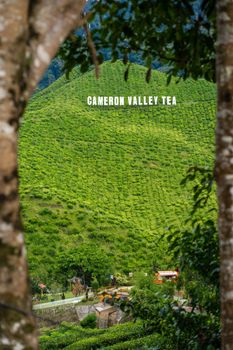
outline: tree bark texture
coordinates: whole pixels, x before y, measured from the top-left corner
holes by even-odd
[[[0,0],[0,349],[27,350],[38,348],[35,320],[32,315],[32,309],[25,249],[20,213],[18,190],[17,143],[17,133],[21,116],[30,96],[57,50],[62,42],[71,31],[82,24],[81,14],[86,1],[81,0]]]
[[[222,344],[222,350],[233,350],[233,0],[218,0],[217,7],[217,24],[218,28],[217,49],[217,64],[218,108],[216,136],[216,164],[215,168],[217,184],[217,191],[219,207],[219,218],[218,222],[220,239],[220,255],[221,265],[220,269],[221,301]]]

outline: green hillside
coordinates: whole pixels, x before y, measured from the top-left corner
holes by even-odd
[[[102,247],[114,261],[113,268],[118,271],[128,272],[137,269],[146,269],[154,263],[166,266],[166,256],[160,236],[170,224],[181,225],[190,204],[190,193],[179,185],[188,168],[194,164],[209,165],[213,164],[215,115],[215,86],[203,80],[197,82],[190,80],[176,84],[175,79],[166,87],[166,75],[154,70],[150,84],[145,83],[145,67],[135,65],[131,67],[128,83],[123,80],[125,67],[120,62],[114,64],[106,63],[101,66],[101,78],[97,81],[92,71],[82,75],[77,70],[73,72],[71,80],[66,82],[64,76],[44,90],[33,97],[23,120],[20,135],[20,188],[30,267],[31,271],[45,277],[53,272],[58,253],[86,242],[92,242]],[[88,95],[120,96],[140,95],[177,96],[177,106],[111,107],[87,107],[86,99]]]

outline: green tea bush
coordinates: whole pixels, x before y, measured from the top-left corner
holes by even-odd
[[[145,336],[127,341],[123,342],[120,342],[103,348],[101,349],[108,350],[130,350],[132,349],[137,350],[135,349],[142,350],[149,350],[147,349],[159,350],[159,348],[157,348],[159,336],[158,334],[153,334],[151,335]]]
[[[52,330],[47,330],[42,333],[44,334],[40,336],[40,349],[43,350],[55,350],[62,349],[78,340],[88,337],[95,336],[102,334],[105,330],[97,329],[85,329],[79,326],[73,325],[65,322],[57,329],[50,331]]]
[[[80,323],[80,325],[84,328],[92,328],[90,329],[96,328],[97,324],[97,319],[96,314],[92,313],[94,314],[90,314],[85,317]]]
[[[101,348],[105,346],[132,339],[132,338],[141,336],[144,334],[144,330],[141,324],[128,323],[123,325],[116,326],[112,328],[107,329],[103,334],[96,336],[91,337],[87,339],[83,339],[74,343],[70,345],[65,348],[67,350],[77,350],[75,349],[84,350],[93,350]]]
[[[44,208],[40,210],[39,213],[39,214],[43,216],[44,215],[52,215],[53,217],[54,214],[51,209],[47,208]]]

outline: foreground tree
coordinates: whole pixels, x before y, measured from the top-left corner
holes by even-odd
[[[221,295],[221,306],[222,310],[221,314],[222,326],[222,349],[233,349],[233,46],[232,42],[233,36],[233,1],[224,1],[218,0],[218,29],[217,52],[217,71],[218,93],[218,111],[216,135],[216,177],[218,185],[219,217],[220,251],[221,268],[220,271]]]
[[[125,79],[127,80],[131,62],[138,61],[148,67],[147,82],[150,78],[151,69],[163,65],[170,81],[172,75],[185,79],[189,77],[196,79],[203,77],[210,81],[215,81],[215,58],[216,22],[215,0],[168,1],[154,0],[150,1],[142,0],[101,0],[97,1],[93,0],[88,7],[89,13],[89,26],[85,29],[90,35],[86,36],[81,32],[72,33],[62,46],[59,52],[65,63],[64,70],[68,72],[79,63],[82,72],[87,72],[94,58],[90,49],[90,36],[97,51],[97,58],[100,63],[105,59],[112,59],[113,63],[116,59],[122,59],[126,67]]]
[[[82,13],[86,0],[58,0],[54,1],[40,0],[14,0],[0,2],[0,131],[0,349],[38,349],[34,320],[31,310],[31,297],[29,289],[28,274],[19,208],[17,160],[17,131],[24,108],[33,90],[62,42],[71,30],[83,24]]]

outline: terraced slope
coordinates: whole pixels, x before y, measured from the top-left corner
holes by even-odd
[[[40,339],[40,350],[56,350],[60,349],[69,350],[91,350],[98,349],[113,350],[148,349],[149,346],[155,346],[158,342],[159,338],[159,334],[149,334],[145,330],[140,322],[133,323],[132,321],[124,324],[120,324],[107,329],[85,329],[79,326],[73,324],[63,323],[57,328],[44,330]]]
[[[186,189],[181,188],[179,184],[189,166],[196,165],[209,165],[213,164],[215,115],[215,86],[202,80],[197,82],[190,80],[175,85],[175,79],[167,88],[166,75],[154,70],[150,84],[145,83],[145,67],[132,65],[128,83],[123,81],[124,66],[118,62],[114,64],[106,63],[102,66],[100,79],[96,80],[92,71],[82,75],[75,70],[69,83],[62,77],[49,87],[33,97],[26,113],[20,133],[20,161],[21,195],[29,258],[31,271],[45,276],[53,271],[57,253],[83,242],[93,242],[104,247],[108,254],[114,258],[114,268],[119,271],[128,272],[135,269],[146,269],[153,264],[162,266],[166,263],[165,250],[159,238],[169,224],[181,225],[189,206],[190,195]],[[177,99],[177,106],[111,107],[87,107],[86,99],[88,95],[120,96],[137,95],[175,95]]]

